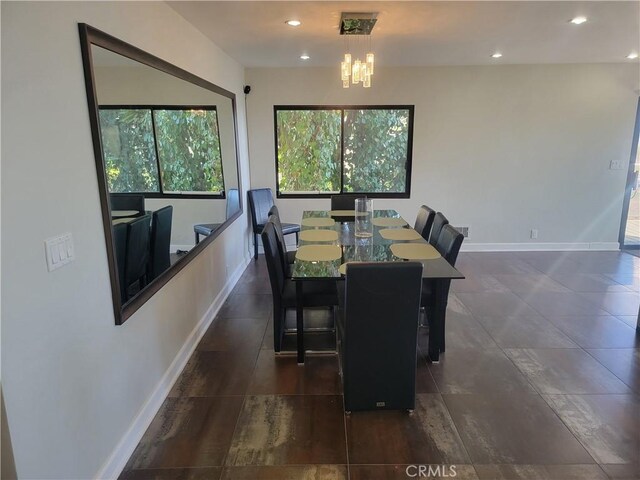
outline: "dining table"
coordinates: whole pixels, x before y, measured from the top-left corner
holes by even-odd
[[[305,362],[304,330],[304,311],[303,296],[305,283],[332,280],[344,280],[348,263],[361,262],[420,261],[423,265],[423,280],[464,279],[464,275],[443,258],[434,247],[424,240],[396,210],[374,210],[371,221],[372,227],[366,237],[356,235],[355,220],[355,211],[348,210],[332,211],[304,210],[301,222],[301,230],[291,276],[296,286],[296,326],[297,360],[300,365]],[[432,322],[430,326],[428,350],[428,355],[432,362],[438,362],[441,347],[440,340],[444,326],[441,322]],[[447,300],[443,282],[433,282],[435,290],[436,308],[446,308]]]

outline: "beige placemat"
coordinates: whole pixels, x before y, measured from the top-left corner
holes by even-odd
[[[360,263],[364,263],[366,262],[351,261],[343,263],[339,266],[338,271],[341,275],[346,275],[346,268],[347,264],[355,264]]]
[[[301,223],[303,226],[314,227],[329,227],[333,226],[336,222],[332,218],[320,217],[310,217],[302,219]]]
[[[411,260],[426,260],[435,259],[441,257],[440,253],[431,245],[426,243],[401,243],[397,244],[392,244],[390,248],[392,253],[399,258]]]
[[[336,216],[340,217],[341,216],[346,217],[351,216],[355,216],[355,210],[330,210],[329,213],[330,216]]]
[[[136,210],[112,210],[111,215],[113,217],[129,217],[134,216],[139,214],[140,212]]]
[[[405,220],[401,218],[389,217],[377,217],[372,220],[373,225],[380,227],[386,227],[403,226],[407,224]]]
[[[133,218],[127,217],[129,218],[120,218],[112,220],[112,224],[115,225],[123,223],[127,223],[131,222],[136,219],[135,217]]]
[[[303,261],[329,261],[341,258],[342,252],[340,246],[330,245],[306,245],[298,248],[296,252],[296,258]]]
[[[403,228],[398,228],[394,229],[381,229],[379,232],[381,236],[385,239],[390,240],[407,240],[407,241],[420,239],[421,235],[413,229]]]
[[[324,230],[321,229],[317,230],[305,230],[299,233],[300,240],[311,242],[325,242],[336,241],[338,238],[338,233],[334,230]]]

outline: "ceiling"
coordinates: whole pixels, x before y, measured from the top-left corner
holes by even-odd
[[[338,33],[341,12],[379,12],[372,39],[377,65],[394,66],[514,64],[605,62],[632,62],[624,58],[631,52],[640,50],[640,2],[513,1],[509,2],[478,1],[474,2],[451,1],[447,2],[397,1],[390,2],[276,1],[177,1],[169,5],[243,66],[254,67],[335,66],[345,51],[345,40]],[[589,20],[581,25],[572,25],[569,20],[578,15],[586,16]],[[288,19],[299,19],[303,25],[294,28],[284,24]],[[504,55],[498,60],[490,57],[496,51]],[[311,59],[304,61],[300,59],[301,54],[308,54]]]

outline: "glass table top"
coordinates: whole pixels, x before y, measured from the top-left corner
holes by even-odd
[[[336,253],[333,260],[303,260],[296,258],[293,266],[292,279],[314,279],[338,278],[343,277],[338,268],[343,264],[349,262],[372,262],[405,261],[393,255],[390,246],[397,243],[428,243],[421,238],[414,240],[393,240],[383,238],[380,234],[380,230],[392,228],[412,228],[405,222],[404,227],[396,227],[387,225],[379,226],[373,225],[373,236],[363,238],[355,236],[355,225],[353,217],[331,217],[330,211],[304,211],[301,226],[301,231],[314,230],[329,230],[337,232],[337,240],[323,242],[319,241],[304,241],[304,237],[318,238],[318,236],[309,236],[301,235],[298,247],[314,245],[336,246],[340,249],[333,249]],[[429,260],[422,260],[423,268],[423,278],[465,278],[462,274],[448,263],[444,258],[440,257]],[[400,215],[394,210],[374,210],[373,218],[388,218],[401,219]],[[315,222],[324,226],[313,226],[314,222],[305,222],[308,218],[319,218],[336,220],[332,225],[329,221]],[[335,238],[335,234],[327,237]]]

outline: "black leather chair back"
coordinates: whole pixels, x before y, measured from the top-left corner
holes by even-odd
[[[285,272],[283,266],[284,264],[279,251],[276,228],[273,222],[267,221],[264,226],[261,234],[272,292],[274,303],[282,301],[281,300],[285,282]]]
[[[260,189],[248,190],[248,197],[250,209],[252,217],[252,226],[255,234],[259,234],[268,219],[268,215],[269,209],[274,205],[272,192],[270,188],[264,188]]]
[[[417,337],[422,279],[422,264],[418,262],[380,262],[376,263],[350,264],[347,267],[345,300],[344,333],[341,337],[343,379],[345,383],[345,410],[414,409],[417,353]]]
[[[116,256],[116,261],[118,273],[118,277],[120,286],[121,300],[122,303],[126,302],[127,296],[126,296],[125,273],[125,268],[127,245],[127,230],[128,228],[126,223],[121,223],[113,226],[114,243]]]
[[[341,194],[339,195],[331,195],[331,210],[355,210],[355,198],[362,198],[366,195],[360,194]]]
[[[277,245],[281,259],[283,263],[283,268],[286,273],[287,266],[287,250],[281,223],[277,207],[274,204],[269,211],[268,221],[274,224],[275,229],[276,233]]]
[[[140,287],[144,287],[147,265],[149,260],[150,230],[150,215],[144,215],[127,224],[128,229],[127,236],[127,247],[125,271],[125,288],[127,288],[138,280],[142,281]]]
[[[228,219],[235,213],[240,210],[240,206],[239,193],[238,189],[230,189],[227,193],[226,214],[226,219]]]
[[[431,230],[436,212],[427,206],[426,205],[422,205],[419,210],[417,216],[414,228],[426,241],[428,241]]]
[[[170,205],[153,212],[152,217],[150,244],[150,266],[149,270],[150,276],[149,280],[156,278],[161,273],[170,267],[170,245],[172,225],[172,219],[173,207]]]
[[[463,234],[450,225],[448,224],[443,227],[437,243],[436,248],[443,257],[454,267],[464,238]]]
[[[436,246],[441,232],[443,227],[449,223],[448,219],[441,212],[437,212],[434,218],[430,236],[429,239],[429,243],[434,246]]]
[[[111,210],[133,210],[138,211],[140,215],[144,213],[145,209],[144,200],[144,195],[140,194],[121,194],[112,193],[110,196],[110,202]]]

